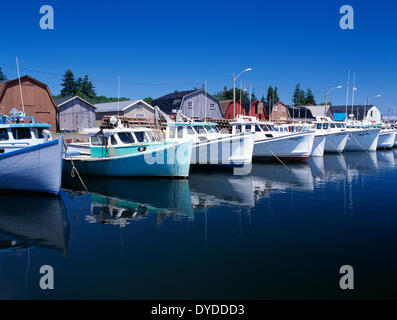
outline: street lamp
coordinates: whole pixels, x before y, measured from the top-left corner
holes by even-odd
[[[245,72],[251,71],[252,69],[253,68],[248,68],[240,72],[237,76],[237,78],[233,72],[233,120],[235,117],[235,81]],[[241,100],[240,103],[241,105]]]
[[[381,97],[381,94],[379,94],[371,98],[369,98],[367,97],[366,105],[364,106],[364,110],[363,121],[365,116],[366,119],[366,113],[368,105],[369,107],[369,102],[373,99]]]
[[[327,106],[327,95],[329,94],[336,89],[338,89],[342,88],[341,84],[340,86],[335,87],[331,89],[328,92],[326,88],[325,90],[325,103],[324,112],[324,116],[326,116],[327,112],[326,108]]]

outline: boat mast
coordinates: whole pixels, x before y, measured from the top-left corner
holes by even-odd
[[[356,88],[355,87],[355,71],[354,73],[353,81],[352,96],[352,104],[351,115],[352,113],[354,117],[354,96]]]
[[[120,112],[119,114],[120,108],[120,76],[118,76],[118,116],[120,116]]]
[[[348,120],[348,109],[349,93],[350,77],[350,69],[348,72],[347,90],[346,95],[346,117],[347,119],[345,120]]]
[[[25,115],[24,108],[24,103],[22,89],[20,77],[19,66],[18,62],[18,58],[16,56],[16,62],[18,78],[20,90],[20,94],[21,98],[22,109],[23,115]]]

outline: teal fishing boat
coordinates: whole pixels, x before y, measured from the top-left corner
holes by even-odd
[[[80,153],[69,150],[66,155],[63,168],[64,172],[71,172],[77,170],[78,173],[84,175],[102,176],[123,177],[156,177],[187,178],[189,174],[190,164],[190,160],[192,149],[192,140],[187,140],[176,142],[163,141],[165,140],[151,128],[126,128],[119,122],[116,127],[109,127],[93,128],[85,131],[89,136],[90,142],[88,146],[89,152]]]

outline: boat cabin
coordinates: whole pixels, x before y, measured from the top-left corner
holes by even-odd
[[[263,134],[267,137],[273,137],[277,130],[272,122],[268,122],[258,121],[257,117],[245,116],[238,116],[235,122],[231,123],[232,125],[232,134],[249,133]]]
[[[212,136],[220,133],[216,123],[200,122],[168,122],[166,132],[166,139],[171,140],[192,139],[196,142],[209,140],[208,139]]]
[[[91,154],[92,157],[106,157],[119,156],[141,152],[153,149],[161,143],[163,143],[162,136],[151,129],[147,128],[105,128],[94,128],[85,130],[85,133],[89,134]]]
[[[51,125],[43,123],[35,123],[34,117],[19,116],[17,117],[9,117],[4,115],[0,115],[0,154],[10,152],[22,148],[40,144],[52,140],[50,130]]]

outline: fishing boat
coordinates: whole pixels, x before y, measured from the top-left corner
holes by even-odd
[[[396,138],[396,131],[393,129],[389,127],[382,125],[380,130],[378,143],[377,146],[380,149],[390,149],[394,147]]]
[[[226,133],[221,133],[217,127],[216,123],[197,121],[188,121],[184,122],[167,122],[166,133],[166,141],[182,141],[185,139],[191,139],[193,142],[193,149],[190,163],[193,165],[217,166],[226,167],[247,167],[251,165],[254,146],[254,135],[250,133],[237,133],[232,134]]]
[[[253,157],[258,158],[274,158],[292,160],[304,160],[311,156],[314,140],[314,131],[310,131],[294,133],[283,131],[283,132],[276,130],[274,124],[270,122],[259,121],[256,117],[246,116],[237,116],[236,120],[232,122],[232,134],[250,133],[254,133],[255,139]]]
[[[333,121],[328,117],[322,116],[324,117],[316,117],[314,123],[316,135],[325,135],[326,137],[324,151],[331,153],[342,153],[345,149],[348,138],[348,134],[345,129],[340,124]]]
[[[307,123],[293,123],[289,124],[284,124],[275,126],[276,130],[280,131],[281,132],[302,132],[311,131],[315,130],[315,126],[313,124]],[[313,157],[321,157],[324,155],[326,138],[326,134],[319,132],[315,132],[313,139],[314,139],[313,144],[311,155]]]
[[[88,134],[90,142],[90,154],[82,154],[78,152],[68,150],[67,154],[64,160],[64,172],[76,172],[83,175],[122,177],[156,177],[187,178],[189,174],[192,144],[192,140],[185,140],[177,142],[164,141],[161,136],[156,134],[153,129],[136,127],[132,128],[126,128],[118,121],[117,126],[113,126],[96,128],[92,128],[85,131]]]
[[[62,169],[63,139],[52,140],[51,134],[49,130],[50,125],[43,123],[36,123],[33,117],[28,117],[21,113],[18,115],[10,116],[0,115],[0,189],[46,193],[58,195],[61,189]]]

